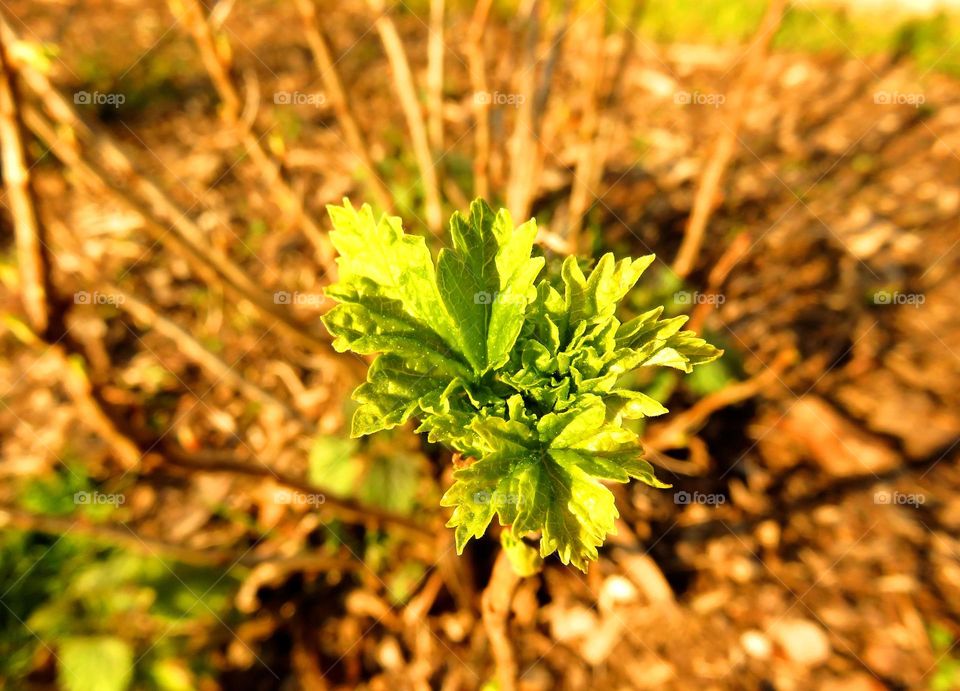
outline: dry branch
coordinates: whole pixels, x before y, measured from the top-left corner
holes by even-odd
[[[335,557],[319,554],[308,554],[291,557],[262,557],[250,552],[215,549],[199,549],[139,535],[126,524],[113,525],[91,522],[84,518],[66,518],[35,514],[7,504],[0,504],[0,528],[11,526],[19,530],[33,531],[60,536],[72,534],[79,535],[149,556],[164,557],[188,564],[200,566],[224,566],[267,567],[271,565],[278,570],[293,571],[314,571],[355,570],[361,566],[359,562],[341,557]]]
[[[645,447],[658,451],[668,448],[678,448],[684,446],[692,433],[701,427],[713,413],[724,408],[753,398],[775,383],[788,366],[794,362],[796,355],[790,351],[784,351],[778,355],[771,365],[759,374],[747,380],[729,385],[701,399],[689,409],[672,416],[669,422],[655,430],[654,434],[643,441]]]
[[[430,145],[438,158],[444,154],[443,112],[443,103],[442,96],[444,68],[443,62],[444,52],[444,0],[430,0],[430,19],[428,45],[427,93],[428,125],[428,134]]]
[[[66,137],[34,108],[28,106],[23,109],[24,122],[53,152],[63,163],[79,172],[82,179],[98,181],[142,216],[153,238],[184,258],[200,278],[211,285],[221,285],[235,297],[250,303],[268,321],[307,346],[329,355],[334,354],[328,342],[310,332],[286,311],[278,308],[248,276],[246,272],[220,251],[205,241],[203,232],[156,184],[134,170],[131,162],[108,136],[96,133],[82,122],[44,76],[27,68],[20,70],[28,84],[62,125],[87,140],[85,156],[76,148],[76,142]],[[100,162],[101,157],[107,158],[112,171]],[[126,182],[130,189],[121,184],[118,179]]]
[[[274,470],[252,458],[250,463],[196,454],[188,454],[180,449],[169,445],[163,445],[164,457],[169,463],[194,472],[200,472],[255,477],[274,482],[278,485],[306,493],[316,493],[319,489],[306,481]],[[324,503],[319,506],[318,511],[327,512],[346,522],[363,525],[388,526],[402,534],[406,534],[432,547],[436,539],[433,530],[408,517],[349,499],[326,494]]]
[[[252,122],[255,108],[248,120],[242,116],[240,109],[243,100],[235,86],[223,51],[218,50],[218,42],[198,0],[182,0],[176,5],[183,8],[182,18],[195,41],[206,69],[223,104],[222,113],[227,124],[235,130],[252,161],[264,179],[268,188],[284,212],[293,214],[316,251],[318,263],[328,272],[333,272],[335,268],[333,247],[325,234],[307,212],[301,198],[286,181],[279,166],[263,147],[262,138],[255,135],[250,126]]]
[[[553,74],[570,21],[573,3],[569,0],[564,5],[562,19],[550,39],[548,52],[542,71],[538,74],[540,62],[537,55],[542,19],[543,4],[537,0],[531,5],[524,54],[524,64],[518,80],[518,93],[521,99],[514,131],[509,142],[510,160],[510,175],[507,192],[508,208],[520,219],[525,219],[530,215],[543,165],[545,148],[542,127],[552,85]]]
[[[265,390],[241,376],[229,365],[207,348],[189,332],[157,311],[148,303],[99,276],[94,264],[83,255],[80,247],[66,227],[56,219],[47,218],[46,223],[52,229],[61,230],[54,237],[58,243],[63,243],[75,252],[78,265],[77,270],[87,284],[99,284],[109,293],[118,297],[117,308],[128,313],[136,320],[172,341],[181,353],[211,375],[213,381],[226,383],[247,398],[279,411],[285,417],[301,425],[304,430],[310,430],[311,425],[294,410]]]
[[[708,275],[705,293],[709,295],[717,294],[720,288],[725,282],[729,274],[750,249],[752,238],[750,232],[743,232],[736,236],[715,264]],[[684,327],[699,333],[706,318],[717,307],[717,300],[699,302],[692,311],[691,318]]]
[[[317,19],[316,13],[315,0],[296,0],[297,8],[304,22],[307,42],[319,70],[327,96],[341,126],[347,143],[358,158],[364,170],[366,180],[374,197],[383,210],[392,212],[394,207],[390,192],[377,171],[372,154],[359,126],[352,106],[333,58],[329,43]]]
[[[272,469],[253,457],[244,462],[236,460],[236,453],[231,451],[225,457],[217,454],[188,454],[179,447],[162,440],[138,440],[115,419],[105,407],[98,388],[79,370],[68,361],[69,349],[63,345],[46,343],[37,335],[32,334],[33,344],[44,344],[44,352],[51,352],[57,357],[63,372],[66,389],[80,409],[84,419],[107,442],[126,466],[141,465],[149,455],[159,461],[159,465],[173,466],[197,472],[216,473],[260,478],[305,493],[316,493],[318,488],[306,481]],[[318,511],[330,513],[345,522],[378,526],[387,525],[424,543],[432,545],[435,540],[434,532],[411,518],[346,498],[325,495],[325,500]]]
[[[143,455],[135,442],[120,431],[113,419],[103,408],[94,396],[92,384],[82,367],[70,362],[66,350],[58,346],[52,346],[48,349],[60,359],[64,387],[79,410],[79,418],[85,424],[90,426],[111,448],[125,470],[130,470],[140,465]]]
[[[591,17],[593,31],[596,34],[590,42],[589,71],[596,78],[583,81],[584,90],[583,99],[584,107],[579,134],[580,146],[575,167],[569,203],[567,241],[570,251],[576,252],[579,244],[579,236],[583,218],[591,201],[594,178],[593,170],[598,167],[597,159],[600,155],[600,149],[597,133],[599,128],[601,91],[605,52],[605,33],[604,20],[605,6],[601,6]]]
[[[759,82],[757,76],[762,67],[772,41],[780,25],[787,4],[787,0],[771,0],[757,33],[748,51],[747,59],[723,110],[728,117],[703,170],[683,240],[673,267],[674,272],[681,278],[686,278],[695,266],[724,173],[734,153],[744,115],[749,107],[753,90]]]
[[[146,302],[112,284],[104,282],[103,287],[112,294],[123,298],[118,303],[118,308],[128,313],[138,321],[153,329],[176,344],[180,352],[207,372],[214,381],[224,383],[233,388],[248,399],[277,410],[287,418],[297,423],[305,430],[311,429],[309,423],[283,402],[237,373],[234,369],[204,346],[187,331],[171,320],[166,318]]]
[[[537,80],[537,48],[539,40],[541,2],[534,0],[529,13],[523,51],[523,64],[519,72],[517,84],[518,110],[513,132],[509,140],[510,172],[507,188],[507,206],[516,219],[526,219],[530,211],[537,165],[539,144],[535,111],[535,99]]]
[[[489,582],[482,595],[481,602],[482,619],[494,659],[500,691],[514,691],[517,687],[518,666],[514,649],[509,635],[508,620],[512,599],[520,580],[513,568],[505,551],[501,549],[498,553]]]
[[[439,234],[442,229],[442,211],[436,167],[431,153],[422,109],[417,95],[417,91],[403,44],[395,25],[383,6],[382,0],[370,0],[370,5],[378,15],[375,24],[383,45],[394,77],[394,84],[407,124],[415,157],[419,167],[424,188],[426,222],[432,233]]]
[[[24,309],[32,328],[41,334],[48,328],[47,294],[47,278],[44,241],[41,227],[37,219],[30,181],[30,175],[22,133],[23,129],[16,94],[16,87],[8,50],[11,37],[0,30],[0,141],[2,145],[2,179],[7,192],[15,233],[17,263],[20,276],[20,285]]]
[[[593,82],[595,86],[587,95],[587,102],[581,134],[581,146],[576,166],[570,199],[568,216],[567,243],[571,251],[577,251],[584,218],[592,203],[597,197],[597,191],[602,179],[607,157],[615,130],[613,108],[622,90],[627,63],[632,55],[636,40],[632,28],[638,24],[643,3],[639,2],[634,4],[633,12],[620,32],[618,48],[612,61],[614,65],[613,74],[605,80],[598,78]],[[603,18],[601,13],[599,29],[600,37],[595,58],[594,75],[605,75]],[[605,91],[598,88],[601,81],[609,83]]]
[[[475,122],[475,146],[473,164],[474,194],[485,199],[489,198],[489,182],[488,171],[491,139],[489,117],[489,103],[483,40],[487,20],[492,0],[478,0],[471,21],[466,44],[466,48],[472,93],[471,98],[473,106]]]

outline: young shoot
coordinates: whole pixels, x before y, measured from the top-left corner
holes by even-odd
[[[539,279],[545,259],[531,256],[537,228],[534,219],[515,227],[506,209],[495,213],[482,199],[473,202],[467,215],[455,213],[450,222],[451,244],[434,260],[423,236],[404,233],[399,217],[375,217],[368,204],[357,210],[345,199],[343,206],[328,206],[334,229],[329,235],[338,253],[339,281],[326,290],[339,303],[322,318],[337,351],[378,355],[353,397],[360,404],[352,420],[352,436],[362,436],[415,420],[428,438],[460,453],[466,459],[440,503],[454,509],[448,526],[455,529],[457,551],[484,534],[495,515],[504,529],[501,540],[518,569],[551,554],[585,571],[619,516],[607,483],[637,479],[654,487],[669,487],[656,478],[633,431],[623,426],[623,421],[665,414],[665,407],[649,396],[621,385],[625,375],[638,367],[663,366],[685,371],[718,358],[722,352],[682,327],[687,317],[662,318],[662,306],[621,323],[615,309],[655,257],[616,260],[606,253],[586,276],[573,256],[566,257],[557,280]],[[522,539],[539,536],[539,555]]]

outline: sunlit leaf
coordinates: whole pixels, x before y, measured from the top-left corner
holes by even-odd
[[[113,637],[78,637],[64,640],[59,644],[58,658],[59,662],[58,675],[59,684],[67,691],[125,691],[129,686],[133,675],[134,665],[134,652],[126,641]]]
[[[377,221],[369,207],[330,207],[334,244],[339,252],[340,280],[327,293],[340,303],[323,318],[337,349],[378,355],[354,397],[361,404],[352,421],[353,436],[390,428],[415,417],[430,441],[443,443],[469,459],[441,501],[454,510],[448,525],[455,529],[457,550],[484,534],[494,517],[508,529],[503,545],[521,572],[534,568],[524,537],[539,538],[538,559],[553,553],[584,570],[613,529],[618,515],[608,484],[638,479],[654,487],[664,487],[645,460],[635,434],[622,426],[623,421],[665,414],[667,409],[648,395],[627,388],[624,375],[640,367],[660,365],[686,371],[717,358],[721,352],[682,327],[687,317],[661,319],[661,307],[622,324],[616,316],[617,307],[655,257],[617,260],[608,253],[586,274],[573,256],[565,260],[558,277],[534,283],[544,261],[531,256],[537,225],[531,220],[516,228],[506,211],[495,212],[478,199],[466,215],[454,214],[451,223],[452,247],[442,250],[435,264],[423,238],[403,232],[399,219],[385,216]]]

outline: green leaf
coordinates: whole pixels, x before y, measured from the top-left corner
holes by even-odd
[[[508,526],[518,535],[540,532],[540,555],[544,557],[556,551],[563,563],[571,563],[585,571],[589,560],[597,559],[597,548],[613,530],[618,514],[611,493],[601,481],[624,483],[633,477],[658,487],[668,487],[655,479],[651,466],[640,458],[640,449],[635,435],[627,430],[604,422],[606,410],[600,397],[586,395],[576,406],[561,414],[552,413],[541,418],[534,431],[520,422],[491,418],[475,421],[473,428],[486,445],[487,453],[473,465],[455,472],[455,482],[441,500],[442,505],[456,507],[448,525],[456,529],[457,550],[461,552],[471,537],[481,537],[496,514],[501,525]]]
[[[562,276],[565,287],[564,299],[567,310],[566,324],[568,332],[581,322],[598,316],[609,317],[613,315],[617,304],[635,284],[643,272],[655,259],[655,255],[647,255],[636,260],[626,259],[616,263],[612,254],[608,253],[602,257],[592,272],[589,279],[586,279],[575,258],[571,256],[565,260],[562,269]]]
[[[319,435],[313,440],[308,459],[308,477],[311,483],[336,495],[348,496],[355,490],[362,466],[351,457],[356,448],[356,441],[328,435]]]
[[[620,389],[603,398],[607,407],[608,417],[611,413],[623,419],[638,419],[657,416],[667,413],[667,409],[655,399],[644,393],[625,389]]]
[[[420,469],[413,459],[405,455],[378,455],[371,459],[365,474],[359,495],[361,500],[371,505],[377,506],[400,513],[407,513],[413,508],[420,477]]]
[[[455,248],[442,250],[436,271],[423,238],[404,234],[398,218],[384,216],[377,223],[368,204],[357,212],[346,199],[342,207],[327,207],[335,228],[329,235],[339,254],[340,281],[327,289],[327,294],[341,302],[323,317],[323,323],[334,336],[333,346],[340,352],[348,350],[362,354],[381,353],[368,375],[368,383],[356,391],[355,398],[362,403],[354,418],[352,433],[357,436],[401,424],[419,408],[421,398],[444,388],[451,378],[468,378],[505,363],[522,326],[527,302],[533,294],[533,282],[543,265],[543,258],[529,258],[537,228],[532,221],[515,228],[506,210],[496,214],[480,199],[472,205],[468,218],[455,213],[451,225]]]
[[[361,404],[353,416],[351,436],[358,437],[394,427],[405,422],[418,410],[423,399],[439,397],[448,386],[448,380],[443,378],[428,364],[415,359],[405,360],[395,355],[382,355],[376,359],[368,372],[368,381],[354,391],[353,398]]]
[[[543,560],[538,551],[514,535],[510,529],[504,529],[501,533],[500,538],[501,544],[515,573],[521,577],[528,577],[534,575],[542,570]]]
[[[723,355],[721,351],[697,337],[690,331],[685,331],[670,336],[662,347],[648,359],[643,362],[644,367],[656,365],[670,367],[689,373],[693,371],[694,366],[710,362]]]
[[[148,673],[151,680],[161,691],[191,691],[197,687],[195,678],[189,668],[182,660],[164,659],[156,662],[151,665]]]
[[[537,228],[532,220],[515,228],[507,211],[494,212],[483,200],[476,200],[465,215],[454,213],[450,225],[452,245],[439,253],[436,267],[423,238],[404,234],[398,218],[375,219],[369,207],[330,207],[340,280],[326,292],[340,303],[323,317],[338,350],[377,355],[365,382],[353,394],[359,405],[351,424],[354,437],[390,428],[415,417],[431,442],[440,442],[459,452],[466,461],[440,502],[453,509],[448,525],[454,529],[458,551],[484,534],[494,517],[505,527],[503,545],[519,570],[534,568],[527,538],[539,538],[539,559],[553,553],[583,570],[614,528],[618,513],[607,483],[638,479],[654,487],[665,487],[642,458],[636,434],[623,426],[624,421],[665,414],[667,410],[656,400],[626,385],[628,373],[644,366],[666,366],[688,372],[722,353],[682,327],[687,317],[661,319],[663,308],[655,308],[622,324],[616,315],[617,307],[655,257],[617,260],[605,254],[586,275],[575,257],[567,257],[558,271],[535,283],[545,260],[531,256]],[[402,487],[406,481],[390,467],[375,484],[386,489]]]
[[[133,675],[134,653],[130,645],[121,639],[113,637],[79,637],[66,639],[60,642],[58,656],[59,661],[58,676],[59,684],[67,691],[123,691],[129,687]]]
[[[676,351],[685,362],[685,366],[681,368],[687,373],[693,372],[693,367],[714,361],[721,356],[723,352],[695,335],[693,331],[683,331],[669,338],[666,345]]]
[[[530,221],[515,229],[508,211],[502,210],[495,215],[485,201],[477,200],[471,206],[469,216],[465,217],[458,212],[453,215],[450,225],[454,248],[440,251],[438,263],[439,288],[449,312],[460,326],[467,357],[478,373],[502,365],[506,360],[523,323],[526,306],[531,297],[533,282],[543,265],[543,258],[530,259],[530,255],[537,226]]]
[[[358,213],[346,198],[342,207],[331,205],[327,207],[334,229],[329,236],[338,253],[339,285],[347,289],[346,294],[353,293],[359,301],[376,295],[398,302],[403,313],[412,320],[437,334],[455,351],[463,352],[463,344],[458,330],[444,307],[437,283],[433,261],[423,237],[403,233],[400,218],[383,215],[377,223],[369,205],[363,205]],[[327,291],[339,299],[343,293],[336,286]]]
[[[322,319],[325,325],[334,336],[333,347],[340,352],[348,350],[361,354],[385,353],[399,355],[407,362],[422,368],[438,369],[453,375],[467,372],[466,366],[440,336],[405,312],[402,303],[379,296],[362,296],[357,292],[350,292],[342,288],[337,291],[336,297],[343,302],[330,310]]]

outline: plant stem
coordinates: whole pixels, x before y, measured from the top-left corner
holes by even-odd
[[[436,164],[431,154],[423,112],[417,96],[417,91],[403,44],[395,25],[384,7],[383,0],[369,0],[371,7],[378,15],[375,21],[375,26],[379,34],[394,77],[394,84],[407,124],[415,157],[419,167],[424,188],[426,219],[426,224],[434,234],[442,233],[442,212],[436,168]]]
[[[725,109],[729,115],[726,122],[721,120],[723,128],[711,152],[701,175],[683,240],[673,267],[674,272],[681,278],[686,278],[694,269],[704,238],[707,225],[713,212],[725,171],[736,150],[744,114],[749,109],[751,96],[758,82],[757,75],[763,66],[765,58],[782,21],[787,4],[786,0],[771,0],[755,37],[746,51],[746,60]]]
[[[256,114],[256,104],[245,113],[241,112],[243,99],[231,75],[232,64],[227,50],[218,44],[220,38],[211,26],[205,12],[205,6],[198,0],[187,0],[174,6],[184,11],[174,10],[174,15],[183,22],[194,40],[204,66],[222,103],[222,115],[227,125],[235,131],[240,141],[261,175],[269,191],[283,213],[292,215],[315,250],[318,263],[331,275],[335,275],[334,250],[326,234],[308,214],[303,201],[284,178],[281,168],[264,147],[262,143],[263,135],[254,134],[252,127]]]
[[[476,4],[467,37],[467,54],[471,87],[473,91],[472,101],[475,120],[475,145],[473,166],[474,186],[474,196],[489,198],[488,164],[490,156],[490,139],[489,106],[483,40],[484,32],[492,0],[481,0]]]
[[[444,23],[445,5],[444,0],[430,0],[430,20],[428,48],[427,93],[428,121],[427,125],[429,142],[434,152],[434,156],[438,158],[444,156],[443,115],[443,93]]]
[[[514,650],[508,634],[508,619],[512,598],[520,580],[512,567],[505,551],[501,549],[494,564],[490,580],[481,597],[481,607],[482,619],[491,648],[499,682],[500,691],[515,691],[517,682],[518,667]]]
[[[307,41],[324,84],[327,96],[340,124],[347,144],[358,158],[364,170],[368,184],[379,205],[385,210],[392,212],[394,207],[389,190],[377,171],[373,155],[356,119],[355,112],[344,86],[330,47],[330,44],[317,19],[315,0],[297,0],[296,5],[304,23]]]
[[[7,53],[8,37],[0,33],[0,138],[3,142],[2,153],[2,175],[4,186],[8,192],[9,204],[15,232],[16,254],[20,272],[20,288],[25,312],[33,329],[41,333],[46,332],[48,325],[47,294],[43,234],[37,218],[30,185],[30,176],[22,134],[23,130],[16,96],[13,72]]]

